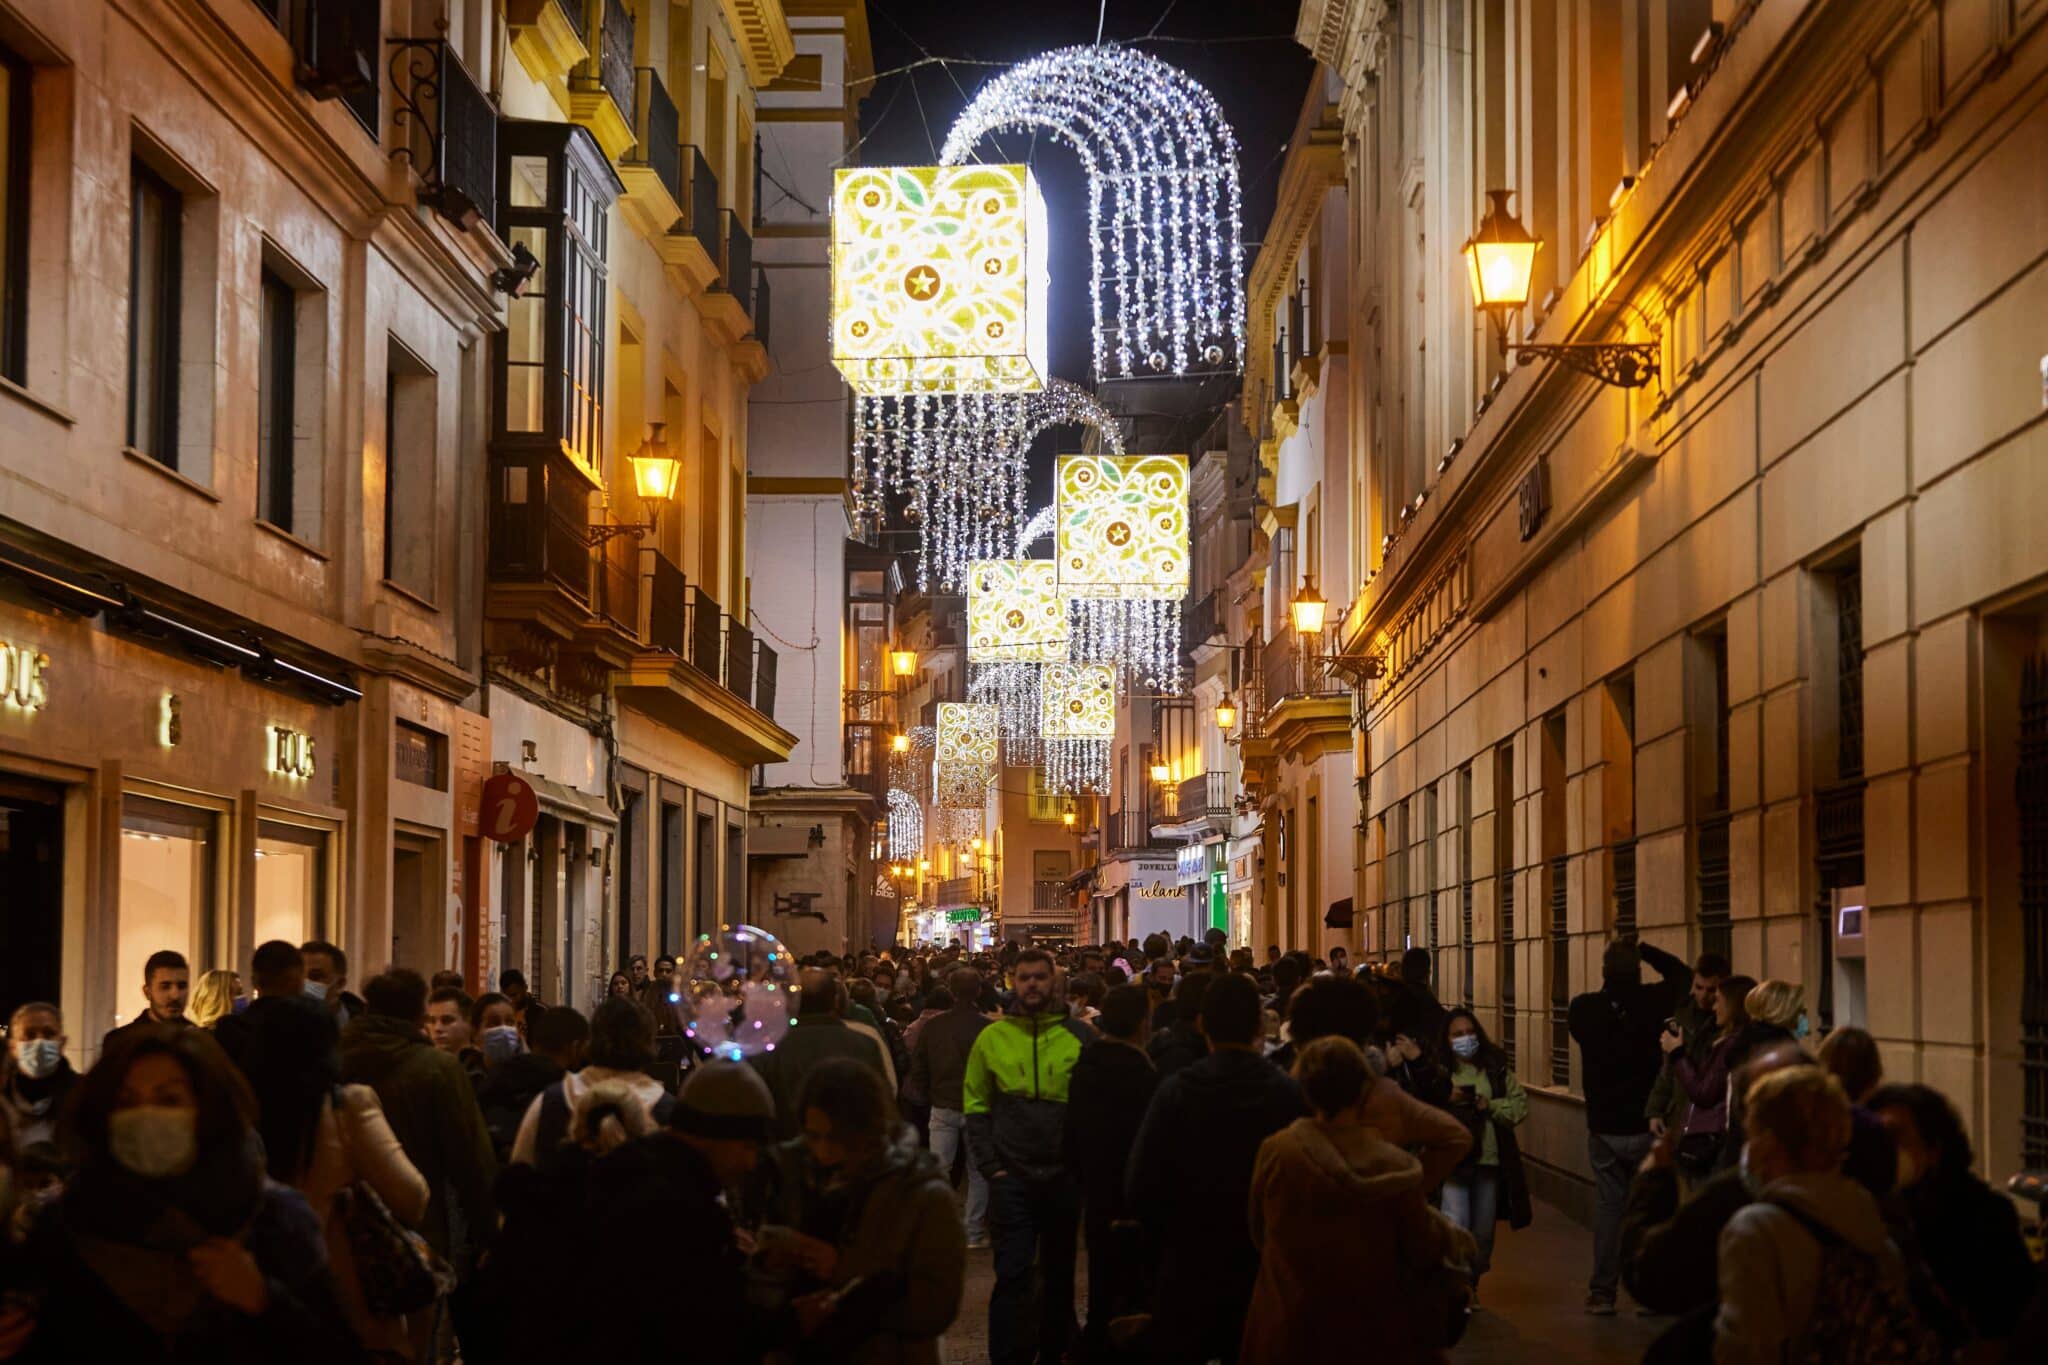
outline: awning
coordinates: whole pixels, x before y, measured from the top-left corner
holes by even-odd
[[[523,770],[520,775],[533,787],[542,809],[577,822],[616,828],[617,817],[604,798]]]
[[[1327,928],[1340,929],[1349,929],[1353,927],[1354,911],[1353,898],[1347,897],[1333,902],[1326,913],[1325,923]]]

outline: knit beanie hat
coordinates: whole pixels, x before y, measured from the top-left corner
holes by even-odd
[[[670,1126],[676,1130],[708,1138],[766,1140],[771,1136],[776,1106],[768,1086],[752,1067],[736,1062],[715,1059],[701,1062],[688,1075],[670,1112]]]

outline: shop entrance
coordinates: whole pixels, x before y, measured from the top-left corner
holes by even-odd
[[[442,846],[440,840],[400,830],[394,833],[392,883],[392,964],[411,968],[425,976],[450,965],[451,952],[447,938],[445,878],[442,871]]]
[[[0,911],[0,1024],[19,1004],[33,1000],[59,1000],[63,922],[63,793],[61,787],[0,775],[0,886],[7,887],[4,911]]]

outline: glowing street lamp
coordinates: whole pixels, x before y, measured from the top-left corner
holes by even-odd
[[[1150,775],[1153,782],[1163,785],[1169,781],[1171,776],[1170,766],[1164,762],[1153,762],[1150,767]]]
[[[1507,318],[1528,304],[1535,256],[1543,244],[1514,215],[1508,205],[1512,190],[1488,189],[1489,208],[1463,249],[1475,308],[1492,316],[1500,354],[1554,361],[1616,387],[1643,387],[1659,373],[1658,342],[1508,344]]]
[[[1293,599],[1290,609],[1296,635],[1304,638],[1318,636],[1323,631],[1328,602],[1315,590],[1313,575],[1305,576],[1303,585]]]
[[[894,677],[906,679],[917,675],[919,659],[917,651],[910,649],[900,649],[889,652],[891,671]]]
[[[1227,732],[1236,727],[1239,715],[1237,704],[1231,696],[1226,694],[1216,706],[1214,714],[1216,724],[1220,730]]]
[[[904,732],[898,732],[892,737],[891,746],[894,753],[905,754],[910,750],[910,736]]]

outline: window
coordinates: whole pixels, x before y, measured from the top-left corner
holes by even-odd
[[[279,938],[294,943],[325,935],[328,927],[325,912],[325,868],[326,836],[323,831],[267,820],[259,823],[256,851],[256,916],[253,938],[256,944]]]
[[[534,436],[536,445],[568,454],[594,476],[602,465],[605,311],[605,255],[608,211],[622,187],[591,135],[578,125],[507,120],[499,140],[499,226],[509,246],[527,249],[539,266],[509,310],[507,331],[498,344],[497,436]]]
[[[1042,770],[1034,768],[1031,772],[1028,800],[1027,818],[1033,822],[1056,823],[1060,821],[1062,812],[1062,798],[1059,793],[1049,788]]]
[[[26,307],[28,268],[28,228],[31,115],[30,104],[31,68],[5,49],[0,49],[0,376],[19,383],[25,379]]]
[[[259,517],[287,531],[294,530],[294,389],[297,346],[295,292],[278,275],[266,269],[261,275],[261,353],[259,363]]]
[[[131,166],[131,254],[128,421],[128,445],[172,468],[177,467],[179,333],[183,199],[178,191],[139,159]]]
[[[384,555],[383,574],[385,580],[421,597],[433,597],[435,587],[436,543],[437,385],[435,372],[394,336],[387,338],[387,385],[384,439],[385,455]]]
[[[116,1022],[127,1022],[140,1012],[143,965],[152,954],[168,948],[194,960],[194,977],[210,965],[219,837],[217,812],[131,794],[123,798],[115,980]]]

